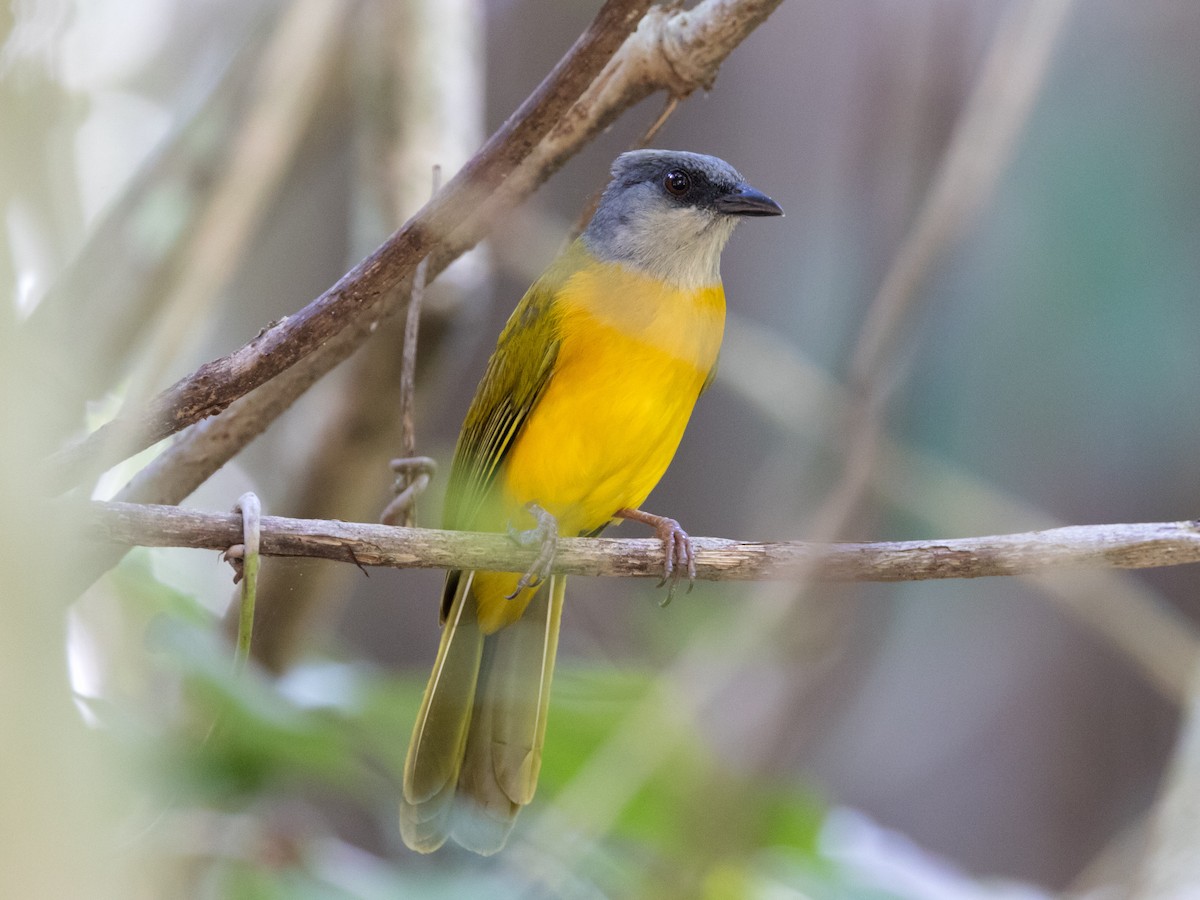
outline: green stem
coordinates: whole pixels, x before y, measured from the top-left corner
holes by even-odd
[[[241,587],[241,602],[235,658],[235,671],[240,672],[244,669],[250,657],[260,559],[261,504],[254,492],[248,492],[240,497],[234,511],[241,513],[243,521],[244,552]]]
[[[235,664],[237,672],[243,670],[250,656],[256,599],[256,592],[260,557],[260,553],[248,551],[244,560],[240,614],[236,649]]]

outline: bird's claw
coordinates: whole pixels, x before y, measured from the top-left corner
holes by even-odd
[[[665,607],[672,601],[679,579],[686,570],[688,581],[687,593],[692,591],[696,576],[696,566],[695,553],[689,536],[676,520],[660,516],[660,520],[655,526],[657,535],[664,545],[664,570],[658,588],[667,585],[667,594],[660,603],[660,607]]]
[[[696,576],[696,558],[690,537],[675,519],[648,513],[638,509],[628,507],[617,510],[615,517],[639,522],[653,527],[664,548],[664,563],[663,576],[657,587],[668,585],[666,597],[661,601],[660,606],[666,607],[673,598],[681,573],[686,570],[689,583],[688,592],[692,590]]]
[[[528,503],[525,508],[537,519],[537,524],[534,528],[523,531],[517,530],[510,522],[506,529],[509,538],[522,547],[538,546],[539,550],[528,570],[519,578],[512,593],[508,594],[505,599],[511,600],[518,596],[523,590],[540,586],[550,574],[557,548],[558,532],[557,521],[554,516],[535,503]]]

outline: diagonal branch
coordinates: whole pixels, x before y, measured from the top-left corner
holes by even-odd
[[[562,115],[596,78],[648,10],[651,0],[607,0],[587,30],[535,91],[454,178],[409,222],[317,299],[293,315],[269,327],[244,346],[225,357],[208,362],[153,399],[145,408],[129,411],[56,455],[52,462],[52,479],[63,487],[112,464],[204,418],[220,412],[237,399],[307,357],[352,322],[376,316],[378,304],[391,289],[409,278],[419,260],[437,251],[444,238],[461,225],[490,193],[494,192],[559,121]]]
[[[633,104],[659,88],[679,97],[711,83],[721,62],[782,0],[706,0],[686,12],[654,7],[596,79],[561,118],[560,122],[465,227],[479,232],[450,244],[439,257],[431,257],[431,277],[480,235],[497,214],[523,200],[572,155]],[[118,501],[178,504],[259,435],[319,378],[349,356],[373,332],[373,318],[365,315],[334,336],[320,349],[265,384],[235,401],[224,412],[198,423],[144,469],[117,496]],[[74,581],[80,591],[119,559],[119,554],[106,553],[73,570]],[[403,291],[383,300],[399,311],[403,306]]]
[[[698,578],[709,580],[779,580],[803,577],[832,581],[889,582],[1027,574],[1080,567],[1147,568],[1200,563],[1200,521],[1076,526],[1005,535],[925,541],[855,543],[751,542],[714,538],[694,538]],[[322,558],[372,566],[479,569],[525,571],[535,552],[515,545],[507,536],[333,521],[264,516],[261,521],[263,555]],[[237,515],[204,512],[177,507],[107,502],[86,503],[79,520],[86,537],[120,545],[171,546],[221,550],[241,540],[242,521]],[[663,568],[662,545],[658,539],[563,538],[559,543],[553,571],[569,574],[660,577]]]
[[[299,314],[268,329],[239,352],[204,366],[161,395],[147,409],[126,414],[50,459],[52,483],[59,489],[78,483],[154,441],[220,411],[260,384],[236,417],[255,418],[249,423],[231,417],[205,432],[206,446],[190,445],[180,450],[191,471],[178,485],[170,484],[172,465],[166,459],[137,487],[142,496],[170,497],[176,503],[244,447],[316,380],[352,353],[371,334],[373,320],[404,307],[404,286],[425,254],[425,240],[437,236],[436,252],[430,254],[429,277],[434,278],[449,262],[478,242],[500,213],[524,199],[575,153],[630,107],[659,89],[679,97],[712,85],[721,62],[777,7],[782,0],[705,0],[690,10],[654,6],[594,79],[586,80],[576,71],[588,62],[588,71],[609,45],[587,40],[612,4],[607,4],[594,23],[540,87],[443,192],[382,247]],[[327,323],[332,334],[297,352],[280,352],[271,363],[255,361],[268,349],[262,342],[280,328],[300,328],[293,320],[342,291],[361,291],[367,286],[377,292],[346,317]],[[491,196],[474,191],[445,215],[445,221],[459,224],[451,236],[432,234],[424,223],[431,210],[468,170],[487,169],[491,157],[499,157],[506,173]],[[508,126],[534,103],[540,102],[539,129],[552,119],[552,127],[536,146],[527,145],[534,131],[515,136]],[[186,409],[172,407],[169,397],[179,401],[184,393],[206,397],[206,402]],[[546,85],[565,79],[565,69],[575,93]],[[265,380],[285,371],[294,376],[285,384]],[[402,234],[421,239],[406,249],[399,245]],[[383,257],[390,263],[386,270],[368,264]],[[620,19],[621,35],[628,34],[628,20]],[[623,6],[644,10],[647,1]],[[246,366],[257,372],[254,378],[245,377]],[[515,158],[524,161],[514,168],[506,164]]]

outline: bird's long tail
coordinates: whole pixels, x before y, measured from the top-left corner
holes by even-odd
[[[552,576],[535,595],[519,620],[487,636],[479,628],[474,572],[461,574],[447,616],[435,666],[426,689],[407,754],[400,815],[401,835],[410,849],[432,853],[450,836],[466,848],[482,854],[493,854],[503,846],[521,807],[531,802],[539,774],[565,583],[564,576]]]

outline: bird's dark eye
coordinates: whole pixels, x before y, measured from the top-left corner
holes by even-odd
[[[664,187],[671,194],[678,197],[686,194],[691,187],[692,183],[691,177],[684,171],[677,169],[672,169],[664,177]]]

